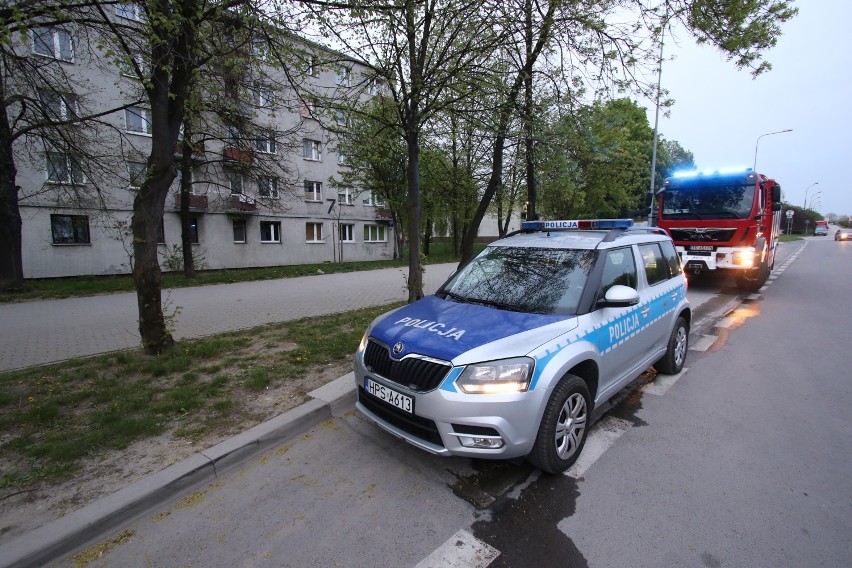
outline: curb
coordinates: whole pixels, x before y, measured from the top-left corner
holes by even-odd
[[[118,525],[129,521],[194,486],[211,482],[224,473],[272,447],[278,446],[326,420],[343,414],[355,406],[356,394],[353,371],[309,393],[312,400],[167,468],[148,476],[140,481],[92,503],[59,519],[23,535],[0,549],[0,567],[5,568],[28,568],[46,565],[98,538]]]

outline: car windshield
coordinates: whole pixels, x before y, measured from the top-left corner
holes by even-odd
[[[673,219],[743,219],[748,218],[752,210],[755,195],[754,186],[747,184],[732,183],[728,185],[716,183],[706,184],[696,182],[669,186],[662,193],[663,210],[662,214],[664,218]]]
[[[453,301],[485,305],[507,310],[531,313],[565,315],[576,314],[582,292],[597,253],[593,250],[575,250],[500,246],[488,248],[459,271],[438,293],[439,297]]]

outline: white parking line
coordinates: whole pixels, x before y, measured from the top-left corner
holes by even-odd
[[[655,395],[660,396],[664,395],[687,371],[687,368],[683,368],[681,372],[675,375],[669,375],[657,374],[657,375],[653,382],[645,384],[642,388],[644,392]]]
[[[461,529],[446,541],[426,558],[417,564],[415,568],[485,568],[501,553],[489,545],[481,541],[465,530]]]
[[[607,416],[599,421],[589,433],[584,447],[579,457],[572,467],[563,474],[576,478],[581,477],[588,468],[622,435],[631,427],[631,423],[623,419]]]

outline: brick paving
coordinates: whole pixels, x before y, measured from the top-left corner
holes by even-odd
[[[403,301],[407,298],[406,284],[407,268],[389,268],[380,270],[163,290],[165,313],[173,313],[178,309],[173,331],[175,338],[190,338],[296,319]],[[0,304],[0,372],[135,347],[140,344],[137,322],[136,294],[131,292],[87,297]],[[427,265],[424,275],[424,292],[433,293],[455,269],[456,263]]]

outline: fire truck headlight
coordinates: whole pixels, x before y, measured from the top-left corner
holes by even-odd
[[[746,267],[751,267],[754,265],[755,257],[755,252],[750,250],[745,251],[735,251],[733,254],[733,264]]]

